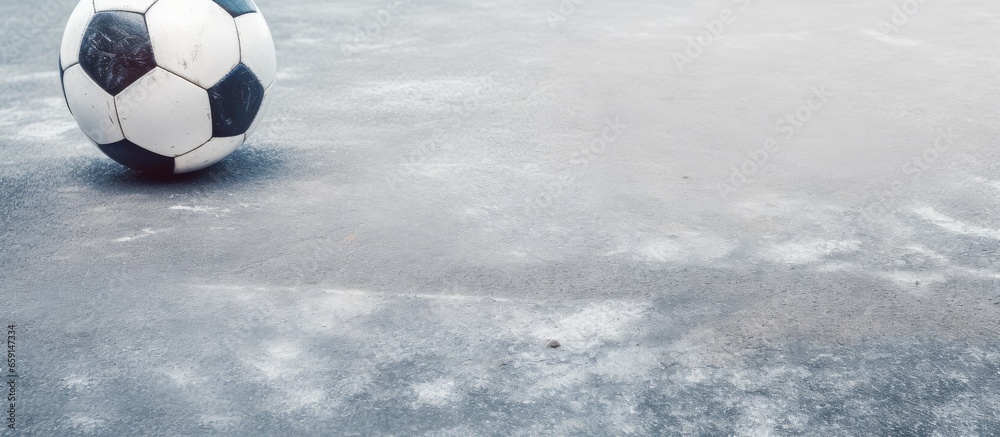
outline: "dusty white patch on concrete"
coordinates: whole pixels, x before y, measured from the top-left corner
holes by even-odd
[[[440,111],[442,102],[449,102],[455,104],[451,109],[459,114],[477,109],[475,105],[477,94],[492,86],[492,82],[480,77],[454,77],[420,81],[370,81],[361,83],[352,90],[361,96],[377,97],[381,103],[391,106],[404,105],[413,105],[424,106]]]
[[[455,387],[455,381],[448,379],[439,379],[435,381],[413,385],[412,389],[417,395],[415,406],[425,405],[440,406],[444,406],[456,398]]]
[[[328,294],[332,294],[350,296],[358,296],[365,297],[370,296],[373,294],[371,291],[355,289],[324,289],[323,292]]]
[[[632,347],[610,350],[595,363],[592,369],[593,373],[598,374],[615,381],[631,381],[637,378],[641,378],[653,370],[661,367],[660,355],[657,349],[648,347]]]
[[[327,393],[320,389],[314,388],[307,388],[299,387],[286,389],[283,396],[286,409],[289,412],[302,409],[310,409],[325,404],[327,400]]]
[[[91,386],[93,383],[89,378],[75,374],[72,374],[64,378],[65,387],[72,389],[77,390],[85,389]]]
[[[819,261],[827,257],[834,255],[858,252],[862,246],[859,240],[834,240],[812,239],[814,240],[787,242],[772,245],[763,252],[767,258],[779,262],[791,264],[805,264]]]
[[[18,141],[22,141],[27,138],[52,141],[60,138],[65,134],[76,130],[76,124],[66,107],[65,101],[60,97],[58,98],[42,98],[27,101],[14,108],[0,109],[0,125],[7,126],[16,126],[16,129],[6,129],[0,130],[0,137],[7,137]],[[94,147],[86,141],[80,141],[83,146]],[[45,152],[51,154],[52,149]]]
[[[923,285],[932,284],[937,284],[947,282],[948,278],[944,275],[939,273],[933,272],[907,271],[903,270],[896,270],[885,273],[884,276],[902,286],[913,286],[919,284]]]
[[[344,326],[347,322],[357,317],[370,313],[377,308],[378,301],[375,297],[365,294],[332,294],[328,293],[308,299],[302,299],[296,309],[299,316],[295,318],[303,331],[308,332],[316,332],[333,331],[342,333],[349,330]]]
[[[203,414],[198,418],[198,422],[205,427],[220,431],[228,431],[233,429],[239,422],[238,418],[230,416],[211,414]]]
[[[717,332],[712,329],[700,329],[692,332],[670,345],[665,355],[676,372],[670,380],[671,389],[680,391],[711,386],[722,380],[732,384],[732,392],[749,393],[765,388],[773,390],[792,386],[791,382],[805,379],[811,376],[809,369],[803,366],[785,364],[769,365],[762,367],[748,367],[739,350],[729,350],[722,342]],[[803,425],[809,420],[804,416],[788,417],[796,400],[764,396],[751,395],[739,398],[724,397],[734,403],[730,406],[738,409],[740,413],[735,425],[737,435],[776,435],[774,431],[783,420]]]
[[[69,415],[69,422],[72,427],[81,431],[89,433],[94,431],[106,424],[106,420],[80,413]]]
[[[77,125],[72,122],[44,122],[29,124],[18,131],[18,136],[40,139],[52,140],[60,137],[66,133],[76,129]]]
[[[772,398],[761,396],[747,397],[742,403],[742,415],[736,424],[736,435],[761,436],[775,436],[786,435],[775,431],[781,429],[782,422],[788,421],[791,429],[800,429],[808,423],[809,417],[803,414],[789,413],[792,408],[792,399]],[[796,374],[794,375],[784,375],[790,378],[802,378],[802,375]],[[768,380],[774,383],[780,385],[780,381]]]
[[[181,211],[193,212],[200,213],[211,213],[221,209],[216,207],[198,206],[192,206],[177,205],[169,207],[170,210]],[[228,209],[227,209],[220,212],[228,212]]]
[[[205,382],[205,379],[197,374],[193,369],[187,368],[182,368],[174,366],[163,370],[163,374],[173,383],[179,387],[185,387],[193,384],[197,384]]]
[[[844,262],[830,262],[822,265],[816,268],[817,271],[827,273],[831,273],[857,270],[859,268],[856,264]]]
[[[643,253],[648,259],[662,262],[677,261],[697,262],[717,259],[727,256],[735,247],[735,243],[713,235],[698,235],[675,238],[663,238],[651,241],[643,248]]]
[[[993,279],[1000,279],[1000,272],[987,269],[981,269],[957,265],[948,257],[935,251],[919,245],[909,245],[904,248],[912,253],[917,254],[940,265],[940,274],[931,272],[906,272],[910,274],[901,275],[896,278],[902,282],[914,283],[918,280],[929,283],[935,283],[942,282],[938,279],[948,276],[969,276],[978,278]],[[926,281],[919,279],[919,275],[926,275],[929,279]]]
[[[973,225],[950,217],[937,211],[932,207],[915,208],[914,212],[920,217],[936,225],[941,228],[953,233],[963,235],[989,239],[1000,240],[1000,230],[992,229]]]
[[[649,238],[644,238],[637,242],[621,244],[614,250],[606,252],[602,255],[609,256],[624,254],[632,254],[638,258],[646,261],[659,262],[690,263],[711,261],[727,257],[736,247],[736,242],[721,237],[711,233],[696,231],[679,231],[666,235],[660,235]]]
[[[140,239],[149,237],[172,229],[172,228],[161,229],[159,230],[154,230],[150,228],[142,228],[142,234],[131,236],[122,237],[113,241],[120,242],[127,242],[134,241]]]
[[[535,331],[534,336],[537,340],[557,339],[565,349],[572,351],[581,351],[593,348],[610,341],[618,340],[626,336],[631,328],[649,310],[645,304],[635,302],[608,301],[591,304],[578,311],[555,322],[554,326],[541,327]]]
[[[996,190],[1000,191],[1000,181],[994,180],[989,179],[981,177],[972,177],[971,180],[980,184],[985,185]]]
[[[489,296],[474,296],[451,294],[401,294],[394,294],[395,297],[404,297],[420,299],[435,300],[473,301],[511,302],[511,299]]]
[[[524,404],[543,401],[552,393],[584,386],[590,378],[597,376],[610,380],[633,383],[647,376],[651,371],[662,367],[658,358],[660,349],[655,345],[638,346],[628,341],[631,337],[640,335],[641,321],[650,309],[648,305],[636,302],[601,301],[568,307],[541,307],[515,302],[488,315],[489,323],[481,327],[453,321],[443,325],[456,332],[471,329],[486,338],[495,338],[503,342],[527,343],[526,347],[512,347],[507,365],[527,381],[514,389],[511,398]],[[467,308],[463,302],[462,307],[434,308],[443,319],[452,319],[451,312],[466,313],[481,306]],[[491,387],[493,383],[469,376],[471,387]],[[556,339],[562,345],[556,349],[546,348],[547,340]],[[621,417],[622,423],[630,423],[626,414]]]
[[[690,332],[670,345],[667,354],[672,363],[692,370],[710,367],[725,367],[736,360],[737,356],[726,351],[724,347],[718,344],[718,334],[713,329],[697,329]],[[700,381],[703,377],[703,373],[695,371],[689,378]]]
[[[302,354],[301,346],[296,342],[292,340],[278,340],[268,342],[262,345],[262,353],[256,359],[252,361],[254,366],[268,379],[278,379],[292,376],[299,373],[302,363],[298,358]]]
[[[943,263],[949,263],[950,259],[943,255],[930,249],[924,247],[919,245],[909,245],[904,248],[913,253],[918,254],[930,259]]]
[[[960,267],[953,268],[962,274],[975,277],[990,279],[1000,279],[1000,272],[990,270]]]

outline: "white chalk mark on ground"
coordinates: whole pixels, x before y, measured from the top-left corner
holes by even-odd
[[[0,80],[3,83],[12,83],[43,80],[55,79],[59,77],[58,73],[54,71],[47,71],[43,72],[38,72],[18,75],[8,76]]]
[[[74,414],[69,417],[69,421],[72,427],[83,431],[87,433],[90,433],[105,425],[106,421],[100,418],[93,417],[79,413],[78,414]]]
[[[914,211],[918,216],[950,232],[962,235],[1000,240],[1000,230],[993,229],[972,225],[948,216],[937,211],[931,207],[917,208]]]
[[[145,228],[141,230],[143,233],[138,235],[132,236],[128,236],[116,239],[115,242],[128,242],[144,238],[155,235],[162,232],[170,230],[171,228],[162,229],[158,230],[154,230],[150,228]]]
[[[994,189],[1000,192],[1000,181],[992,180],[980,177],[975,177],[970,179],[973,181],[985,185]]]
[[[200,213],[226,212],[230,211],[227,209],[221,210],[217,207],[195,206],[176,205],[169,207],[170,210],[191,212]]]
[[[912,245],[905,248],[914,253],[936,262],[942,265],[948,273],[955,275],[962,275],[990,279],[1000,279],[1000,273],[994,271],[960,266],[956,266],[949,258],[939,253],[921,246]],[[914,282],[905,278],[903,282]],[[934,282],[934,280],[921,280],[927,282]]]
[[[91,380],[86,377],[74,374],[64,378],[65,385],[68,389],[77,390],[85,389],[94,384]]]
[[[933,266],[916,269],[894,269],[887,271],[872,272],[875,276],[888,279],[910,289],[913,285],[926,285],[946,283],[960,277],[969,277],[987,279],[1000,279],[1000,272],[957,265],[948,257],[933,250],[917,245],[911,245],[905,247],[909,254],[918,255],[923,259],[918,260],[916,264],[923,264],[929,262]]]

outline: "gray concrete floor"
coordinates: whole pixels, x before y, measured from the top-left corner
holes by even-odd
[[[574,8],[555,0],[449,1],[259,1],[276,39],[280,65],[277,93],[267,120],[248,144],[214,169],[172,180],[151,180],[124,170],[85,141],[62,102],[56,69],[58,40],[73,3],[53,0],[0,4],[5,39],[0,88],[0,323],[18,323],[19,424],[24,435],[608,435],[612,434],[759,435],[987,435],[1000,433],[1000,149],[997,144],[1000,3],[984,0],[930,1],[912,13],[894,11],[894,1],[584,1]],[[721,38],[688,50],[691,40],[730,8]]]

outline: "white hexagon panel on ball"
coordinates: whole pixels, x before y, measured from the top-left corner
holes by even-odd
[[[157,0],[94,0],[94,5],[97,12],[108,11],[124,11],[141,13],[145,13]]]
[[[205,90],[182,78],[158,67],[127,88],[115,98],[123,131],[126,138],[140,147],[163,156],[174,157],[187,153],[208,141],[212,135],[211,115],[208,94]]]
[[[60,65],[63,71],[78,63],[82,40],[88,24],[94,13],[93,5],[90,1],[82,0],[76,7],[72,13],[65,29],[60,49]]]
[[[67,105],[83,131],[107,156],[132,169],[152,174],[181,173],[199,170],[220,161],[237,149],[260,123],[266,103],[270,102],[276,70],[275,48],[268,25],[252,0],[81,0],[70,16],[60,48],[60,74]]]
[[[146,20],[157,65],[207,89],[224,77],[240,61],[240,42],[235,22],[232,16],[214,2],[203,0],[169,0],[156,2],[146,13]]]
[[[120,141],[125,138],[122,132],[116,110],[115,98],[106,92],[90,78],[81,66],[77,64],[65,71],[63,79],[67,89],[66,98],[70,110],[78,124],[87,136],[96,144],[108,144]]]
[[[240,15],[236,20],[241,46],[241,59],[259,79],[266,90],[273,83],[276,72],[276,58],[272,35],[263,16],[258,13]]]
[[[175,173],[185,173],[200,170],[208,167],[216,163],[232,153],[238,147],[243,143],[245,136],[241,135],[234,137],[214,138],[198,148],[188,153],[175,158]]]

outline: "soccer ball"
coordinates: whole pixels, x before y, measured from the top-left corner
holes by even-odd
[[[257,126],[267,105],[276,73],[275,49],[268,25],[252,0],[82,0],[75,8],[65,29],[59,59],[63,92],[70,111],[85,134],[110,158],[132,169],[151,174],[179,174],[203,169],[225,158],[244,142]]]

